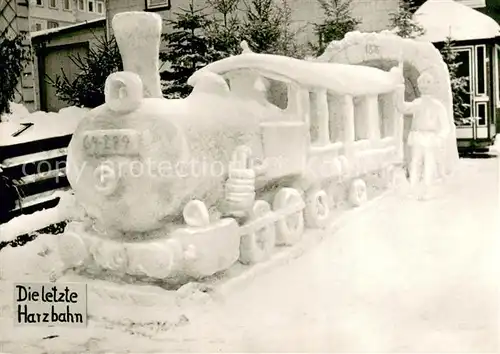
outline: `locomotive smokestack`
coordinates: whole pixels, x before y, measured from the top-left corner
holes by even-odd
[[[163,97],[161,89],[159,70],[159,51],[162,29],[162,21],[160,16],[154,13],[142,12],[126,12],[115,15],[112,21],[112,26],[114,33],[121,55],[123,61],[124,71],[128,71],[138,74],[143,83],[143,87],[144,97]]]

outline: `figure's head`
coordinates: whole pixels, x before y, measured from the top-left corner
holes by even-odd
[[[423,94],[429,94],[431,90],[432,84],[433,86],[434,81],[433,77],[428,73],[423,73],[418,77],[417,81],[418,87],[422,95]]]

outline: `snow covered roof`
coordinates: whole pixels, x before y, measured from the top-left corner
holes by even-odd
[[[393,74],[373,67],[335,63],[312,62],[276,55],[249,53],[245,53],[214,62],[197,71],[189,78],[188,83],[194,86],[203,73],[210,72],[218,74],[224,74],[232,71],[245,69],[256,70],[261,74],[277,80],[293,80],[306,87],[323,88],[342,95],[363,95],[387,93],[394,90],[398,82],[398,78]]]
[[[445,41],[446,37],[450,36],[456,41],[494,38],[500,35],[500,25],[492,18],[464,4],[451,0],[428,0],[418,9],[414,15],[414,19],[426,29],[426,33],[417,39],[435,43]]]
[[[65,31],[69,29],[75,29],[79,27],[82,27],[89,24],[97,23],[103,21],[107,20],[106,19],[105,17],[100,17],[98,18],[81,22],[71,25],[54,28],[31,32],[31,38],[34,38],[44,36],[49,34],[56,33],[61,31]]]

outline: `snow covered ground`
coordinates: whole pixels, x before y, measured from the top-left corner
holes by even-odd
[[[300,257],[247,281],[244,285],[186,314],[186,320],[168,331],[151,338],[124,327],[91,321],[87,329],[12,327],[12,318],[0,317],[0,351],[20,353],[65,352],[248,352],[499,352],[499,269],[496,262],[499,257],[496,159],[465,159],[460,161],[458,171],[445,185],[441,186],[435,199],[421,202],[396,194],[389,195],[373,204],[313,249]],[[0,252],[0,313],[7,313],[12,304],[10,281],[35,280],[46,276],[55,265],[48,262],[54,237],[46,234],[31,245],[16,249],[6,248]]]

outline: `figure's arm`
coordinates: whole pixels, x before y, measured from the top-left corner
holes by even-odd
[[[413,112],[413,108],[415,105],[415,101],[410,102],[406,102],[404,96],[405,91],[405,87],[403,83],[397,87],[395,94],[396,107],[399,112],[403,114],[409,114]]]
[[[393,67],[390,71],[394,78],[397,84],[398,84],[395,91],[395,104],[398,111],[403,114],[407,114],[412,113],[414,105],[414,101],[412,102],[405,102],[405,96],[404,98],[405,88],[405,83],[401,64],[397,67]]]

